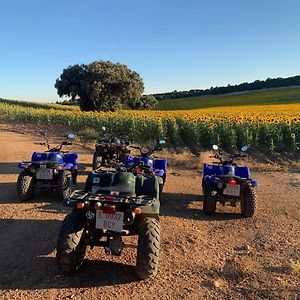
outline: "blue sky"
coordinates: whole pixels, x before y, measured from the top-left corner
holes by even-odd
[[[286,77],[300,74],[300,1],[296,0],[181,0],[154,0],[150,1],[132,0],[53,0],[49,1],[35,0],[0,0],[0,97],[4,98],[40,101],[56,101],[58,98],[54,84],[64,68],[77,63],[89,63],[96,60],[108,60],[125,64],[142,75],[145,85],[145,93],[165,92],[175,90],[187,90],[197,88],[206,88],[276,77]]]

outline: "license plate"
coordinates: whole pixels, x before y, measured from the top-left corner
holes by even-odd
[[[97,210],[96,213],[96,228],[99,229],[103,229],[112,231],[117,232],[122,232],[123,227],[123,223],[124,213],[122,212],[116,212],[112,214],[105,213],[104,214],[102,210]]]
[[[36,174],[36,178],[39,179],[52,179],[53,177],[53,170],[51,169],[41,168],[43,169],[38,169]]]
[[[224,190],[223,191],[223,195],[238,196],[240,196],[240,185],[226,184],[226,186]]]

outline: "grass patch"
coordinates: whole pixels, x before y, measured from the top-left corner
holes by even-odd
[[[86,128],[82,130],[77,131],[77,135],[82,137],[86,139],[87,140],[95,140],[99,138],[100,134],[100,132],[92,128]]]
[[[249,257],[242,257],[244,258],[234,259],[229,259],[225,261],[222,272],[227,281],[228,280],[232,281],[237,284],[238,284],[248,279],[248,278],[252,278],[257,276],[261,273],[262,269],[261,265]]]
[[[299,261],[295,261],[291,259],[290,259],[287,264],[287,269],[289,273],[295,275],[300,276],[300,263]]]

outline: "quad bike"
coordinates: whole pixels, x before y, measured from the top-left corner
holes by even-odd
[[[127,169],[135,174],[142,174],[145,176],[155,176],[158,178],[159,186],[160,199],[161,199],[163,188],[165,184],[166,180],[167,170],[167,159],[161,159],[154,157],[154,152],[162,150],[161,146],[165,144],[165,140],[160,140],[157,146],[147,152],[143,152],[139,146],[129,146],[132,148],[137,149],[141,152],[139,156],[126,155],[124,163]]]
[[[98,142],[95,146],[95,151],[93,156],[93,160],[92,169],[95,170],[103,166],[108,166],[112,163],[119,163],[123,162],[126,154],[130,154],[130,151],[128,147],[130,143],[127,136],[121,139],[106,132],[106,128],[102,126],[102,130],[105,132],[104,137],[99,138]]]
[[[137,247],[134,245],[125,245],[122,239],[126,236],[138,235],[136,266],[137,276],[142,279],[153,277],[157,274],[158,268],[160,236],[159,211],[160,207],[158,177],[146,177],[140,174],[135,175],[131,172],[115,171],[104,171],[99,169],[91,172],[88,176],[84,190],[77,190],[72,193],[69,199],[65,200],[65,205],[74,208],[65,218],[62,224],[58,240],[56,258],[59,269],[66,273],[71,273],[79,269],[83,262],[87,246],[103,246],[106,254],[120,256],[125,247]]]
[[[33,152],[31,161],[19,162],[18,167],[22,169],[18,177],[17,184],[17,195],[21,201],[28,201],[32,199],[36,190],[47,188],[51,188],[56,194],[56,198],[61,201],[65,198],[69,197],[77,180],[77,163],[78,153],[69,153],[61,150],[64,145],[73,145],[69,140],[73,140],[75,136],[72,132],[68,135],[65,141],[58,145],[53,147],[49,145],[49,141],[45,133],[42,133],[46,142],[36,143],[47,147],[46,152]]]
[[[256,213],[257,207],[257,197],[255,187],[259,186],[256,180],[250,178],[250,171],[248,166],[238,166],[233,160],[245,157],[247,156],[243,153],[248,150],[248,146],[243,146],[239,152],[230,157],[226,157],[223,161],[224,154],[219,149],[218,145],[213,145],[213,148],[217,153],[211,157],[218,159],[219,161],[212,164],[204,164],[202,183],[203,195],[203,213],[209,215],[215,213],[216,208],[216,204],[218,201],[224,205],[228,202],[235,207],[239,201],[241,204],[241,212],[243,217],[251,217]]]

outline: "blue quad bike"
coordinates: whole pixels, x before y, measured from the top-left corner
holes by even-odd
[[[141,152],[139,156],[127,155],[126,154],[124,164],[128,171],[132,171],[135,175],[138,174],[142,174],[146,176],[156,176],[158,180],[159,184],[159,195],[161,200],[163,188],[165,184],[166,180],[167,172],[167,159],[156,158],[154,155],[155,152],[162,150],[162,146],[165,144],[165,140],[160,140],[157,146],[150,150],[145,152],[138,146],[129,146],[132,148],[137,149]]]
[[[61,150],[64,145],[72,145],[71,141],[76,136],[71,132],[62,143],[53,147],[49,145],[49,141],[45,133],[42,133],[46,142],[36,143],[47,147],[46,152],[33,152],[31,161],[19,162],[18,167],[22,169],[18,177],[17,184],[17,195],[21,201],[28,201],[32,199],[36,190],[43,190],[46,188],[52,189],[55,193],[57,200],[63,201],[64,199],[69,197],[77,181],[77,173],[78,169],[77,162],[78,154],[74,152],[70,153]]]
[[[248,146],[243,146],[239,152],[230,157],[226,156],[222,153],[217,145],[213,145],[213,150],[215,150],[215,155],[211,156],[212,157],[218,159],[219,161],[212,164],[204,164],[202,181],[203,199],[203,210],[204,214],[209,215],[214,214],[216,210],[216,204],[219,202],[224,205],[228,202],[235,207],[239,201],[241,205],[241,213],[243,217],[251,217],[256,213],[257,207],[257,196],[255,188],[259,185],[256,180],[250,178],[250,169],[246,166],[238,166],[233,160],[248,156],[244,153],[248,150]]]

